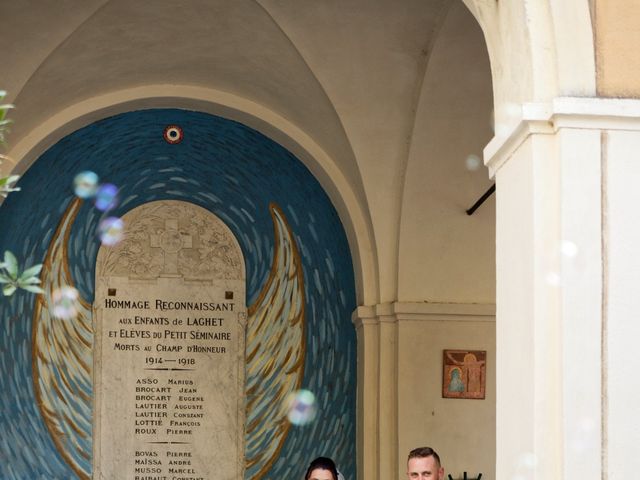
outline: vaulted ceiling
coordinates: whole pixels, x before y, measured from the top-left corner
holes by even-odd
[[[0,36],[3,53],[2,86],[18,106],[14,116],[13,142],[61,108],[103,93],[139,85],[166,84],[207,86],[236,94],[273,109],[312,135],[342,166],[353,182],[359,177],[348,137],[352,137],[359,148],[394,157],[397,142],[405,142],[411,131],[414,112],[429,53],[450,1],[374,0],[305,2],[268,0],[195,0],[171,2],[114,0],[49,2],[27,1],[2,3],[0,14],[5,20]],[[361,144],[357,139],[372,139]]]
[[[456,176],[457,202],[470,205],[490,184],[484,168],[472,173],[462,167],[466,154],[478,154],[490,137],[491,79],[481,30],[461,0],[313,0],[180,0],[169,2],[151,0],[62,0],[58,2],[23,0],[0,3],[2,64],[0,88],[9,91],[9,101],[17,105],[9,143],[15,145],[45,121],[66,108],[95,97],[130,88],[158,85],[203,87],[229,93],[266,107],[300,128],[328,154],[369,217],[381,275],[396,278],[402,202],[417,200],[406,196],[407,171],[415,171],[410,162],[447,163],[450,155],[459,155],[457,167],[447,167],[437,175]],[[442,119],[444,125],[456,125],[466,114],[467,100],[454,107],[428,100],[436,91],[461,91],[450,99],[483,93],[478,105],[469,108],[472,117],[486,116],[468,137],[464,153],[444,153],[440,146],[424,141],[423,131],[416,131],[416,125],[431,128],[421,118],[427,116]],[[455,79],[450,69],[456,65],[463,67]],[[439,64],[437,72],[430,67],[434,57]],[[442,31],[449,31],[446,42],[440,40]],[[492,216],[486,229],[494,229]]]

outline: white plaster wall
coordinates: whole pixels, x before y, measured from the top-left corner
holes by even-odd
[[[601,232],[601,178],[600,133],[576,113],[587,105],[598,106],[596,101],[556,101],[547,111],[556,113],[528,121],[511,140],[511,146],[489,161],[491,165],[502,165],[497,170],[497,317],[498,381],[497,404],[497,478],[600,478],[601,472],[601,418],[600,377],[604,365],[601,361],[601,251],[603,247]],[[500,155],[508,161],[500,164]]]
[[[495,319],[492,307],[482,306],[447,306],[428,315],[402,315],[398,322],[398,369],[400,380],[398,391],[398,464],[399,478],[404,478],[407,455],[411,449],[421,446],[430,446],[439,452],[446,474],[452,474],[453,478],[461,478],[464,470],[474,477],[481,472],[486,479],[495,479],[495,406],[496,378]],[[455,399],[442,398],[443,349],[475,349],[487,351],[486,396],[485,400]]]
[[[462,2],[453,2],[432,50],[419,101],[405,181],[400,229],[398,297],[400,301],[427,301],[432,302],[495,303],[495,198],[491,197],[470,217],[465,212],[493,184],[480,160],[476,170],[469,170],[466,161],[471,154],[481,159],[482,150],[492,135],[491,123],[492,95],[489,61],[480,28]]]
[[[637,345],[640,338],[640,322],[637,315],[640,310],[640,297],[637,292],[640,287],[640,230],[637,207],[640,203],[640,164],[637,157],[640,150],[640,135],[638,131],[630,132],[607,132],[605,165],[606,181],[605,188],[606,254],[604,329],[605,334],[606,382],[605,426],[607,439],[606,458],[609,480],[620,480],[637,477],[640,470],[640,457],[637,452],[640,441],[640,429],[638,425],[638,405],[640,401],[640,391],[638,387],[638,373],[640,369],[640,358]]]
[[[496,222],[497,249],[496,268],[498,272],[509,272],[508,281],[499,281],[497,285],[496,318],[497,376],[500,380],[495,407],[498,414],[496,420],[496,478],[509,479],[518,473],[518,458],[534,451],[534,392],[533,388],[534,354],[532,339],[534,332],[534,300],[532,294],[534,287],[534,261],[532,253],[534,248],[533,197],[534,188],[530,158],[532,154],[531,142],[526,142],[509,162],[500,169],[496,177],[498,206]]]
[[[561,275],[561,364],[558,370],[562,370],[562,397],[563,474],[564,478],[574,478],[600,480],[602,468],[602,437],[600,427],[602,423],[602,388],[601,373],[603,368],[602,357],[602,215],[601,132],[593,129],[565,128],[556,133],[560,165],[559,177],[561,197],[560,201],[561,215],[560,237],[564,250],[552,244],[549,249],[561,257],[559,268]],[[566,249],[566,245],[575,245],[575,251]]]

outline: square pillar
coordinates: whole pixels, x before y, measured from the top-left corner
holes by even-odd
[[[640,308],[640,297],[635,291],[640,282],[640,257],[635,246],[640,244],[640,224],[633,208],[640,200],[640,163],[636,159],[640,144],[640,102],[633,100],[613,100],[578,98],[556,98],[551,104],[524,104],[522,121],[505,138],[496,138],[485,148],[485,161],[496,180],[497,264],[497,478],[579,478],[583,479],[632,478],[640,468],[640,459],[630,451],[640,438],[640,422],[635,412],[639,389],[630,380],[640,368],[640,358],[633,353],[640,329],[632,315]]]

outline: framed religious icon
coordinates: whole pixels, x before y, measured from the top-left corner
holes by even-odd
[[[485,399],[486,371],[486,351],[472,350],[443,350],[443,381],[442,394],[443,398],[481,399]]]

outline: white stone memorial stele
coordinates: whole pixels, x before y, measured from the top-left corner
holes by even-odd
[[[158,201],[142,205],[124,215],[125,238],[115,247],[101,246],[96,265],[94,382],[95,388],[94,429],[94,479],[130,480],[237,480],[244,477],[244,388],[246,308],[244,259],[236,239],[227,226],[213,214],[193,204],[177,201]]]

